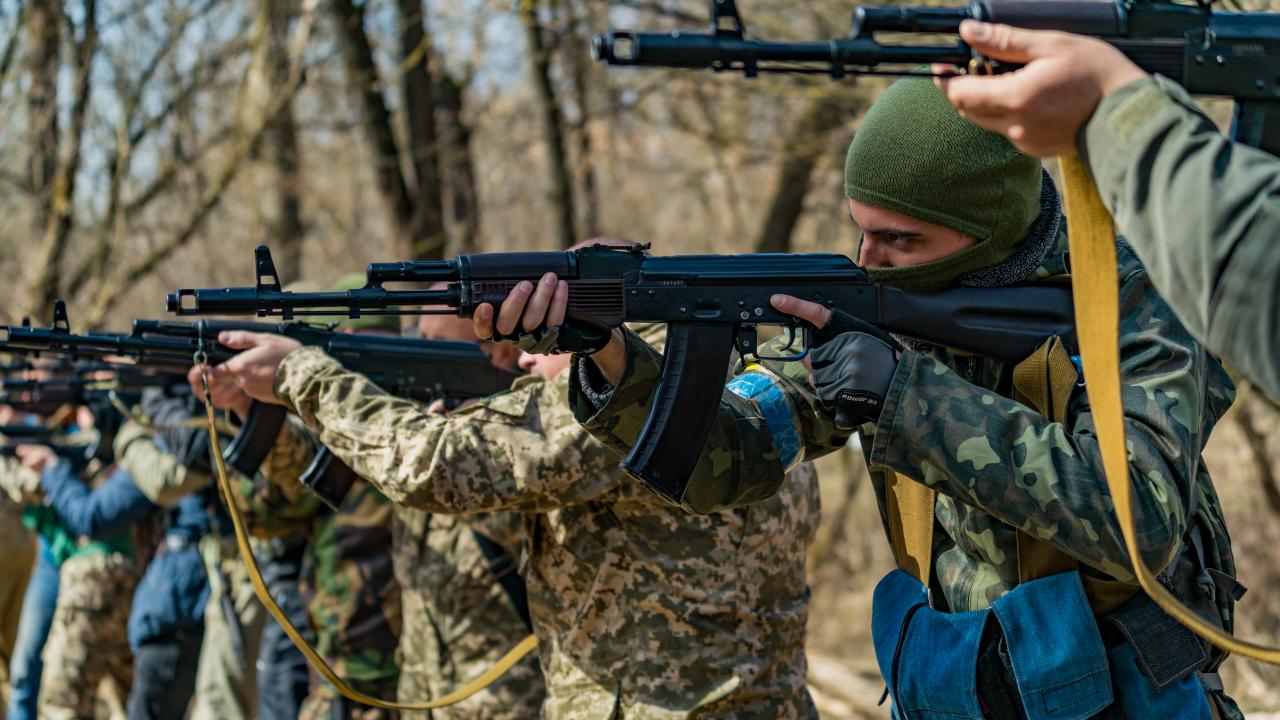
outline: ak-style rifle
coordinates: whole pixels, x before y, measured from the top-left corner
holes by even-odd
[[[370,264],[366,287],[342,292],[301,293],[282,290],[269,250],[260,246],[255,254],[256,286],[181,290],[168,296],[168,309],[180,315],[251,314],[289,318],[297,316],[446,313],[469,317],[481,303],[500,304],[521,280],[536,283],[548,271],[569,284],[568,320],[593,328],[613,328],[628,322],[655,322],[669,325],[663,370],[650,416],[623,466],[665,496],[679,498],[708,437],[732,351],[756,357],[759,325],[788,327],[790,349],[802,333],[804,345],[793,354],[761,359],[798,360],[807,353],[809,328],[768,304],[772,294],[785,293],[843,310],[885,330],[1002,360],[1022,360],[1051,336],[1075,337],[1070,291],[1057,287],[962,288],[922,295],[876,284],[845,256],[833,254],[793,254],[650,256],[642,246],[618,247],[596,245],[571,251],[474,254],[448,260]],[[443,289],[387,290],[384,283],[446,283]]]

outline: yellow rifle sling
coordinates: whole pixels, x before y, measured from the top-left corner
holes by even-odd
[[[936,492],[930,488],[905,475],[894,472],[887,478],[885,491],[888,528],[896,564],[926,586],[930,585]]]
[[[303,637],[271,596],[263,580],[250,546],[246,530],[225,465],[216,428],[215,410],[209,400],[206,384],[205,399],[211,448],[215,463],[217,483],[232,522],[239,553],[244,562],[255,593],[268,611],[316,671],[327,680],[345,697],[355,702],[377,708],[398,711],[427,711],[457,704],[488,687],[537,647],[536,636],[529,635],[510,650],[487,671],[448,694],[433,701],[411,703],[391,702],[364,694],[354,689],[340,677]]]
[[[1113,221],[1078,155],[1060,156],[1064,199],[1069,235],[1076,322],[1084,372],[1107,482],[1129,557],[1139,585],[1164,611],[1204,639],[1223,650],[1271,664],[1280,665],[1280,649],[1239,639],[1206,621],[1172,595],[1144,564],[1139,554],[1133,514],[1122,399],[1119,357],[1119,281]]]

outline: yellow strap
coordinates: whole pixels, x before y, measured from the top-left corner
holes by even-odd
[[[447,695],[429,702],[407,703],[390,702],[364,694],[354,689],[341,678],[302,636],[268,592],[249,544],[243,518],[240,513],[223,458],[216,427],[215,411],[208,401],[208,392],[206,383],[206,407],[211,448],[215,461],[218,486],[231,518],[240,555],[244,562],[255,593],[272,616],[315,670],[327,680],[344,696],[352,701],[376,708],[398,711],[428,711],[457,704],[488,687],[536,648],[536,636],[529,635],[510,650],[488,670]]]
[[[1060,157],[1069,236],[1076,321],[1084,371],[1107,482],[1132,566],[1140,586],[1164,611],[1204,639],[1223,650],[1280,666],[1280,649],[1240,640],[1206,621],[1172,595],[1143,563],[1139,554],[1133,516],[1119,367],[1119,282],[1113,221],[1081,161],[1075,154]]]
[[[904,475],[894,472],[887,479],[885,493],[889,533],[897,565],[927,586],[930,584],[936,491]]]

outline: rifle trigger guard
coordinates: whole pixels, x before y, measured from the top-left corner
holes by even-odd
[[[792,362],[799,361],[807,357],[811,349],[811,327],[798,327],[789,325],[787,328],[788,336],[787,344],[783,347],[784,351],[793,352],[798,330],[802,339],[802,346],[797,354],[792,354],[772,356],[767,356],[756,354],[756,358],[763,361]]]

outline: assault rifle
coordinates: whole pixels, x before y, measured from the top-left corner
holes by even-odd
[[[368,266],[366,287],[343,292],[298,293],[283,291],[267,247],[256,249],[256,287],[181,289],[167,298],[168,309],[181,315],[240,314],[275,316],[448,313],[469,317],[481,303],[500,304],[520,281],[536,282],[550,271],[569,283],[568,320],[600,328],[613,328],[628,322],[653,322],[669,324],[663,370],[650,415],[623,466],[665,496],[679,498],[708,437],[733,349],[745,356],[757,356],[759,325],[788,327],[788,350],[794,346],[799,331],[805,339],[795,354],[760,359],[798,360],[808,352],[809,328],[770,307],[769,297],[781,292],[840,309],[889,331],[976,354],[1012,361],[1024,359],[1052,335],[1074,339],[1074,317],[1069,289],[1056,287],[960,288],[933,294],[917,294],[874,283],[845,256],[834,254],[794,254],[649,256],[645,246],[615,247],[597,245],[572,251],[475,254],[444,261],[377,263]],[[386,283],[448,283],[444,289],[398,291],[382,287]]]
[[[269,323],[200,320],[196,323],[134,320],[132,335],[144,338],[175,338],[212,341],[223,331],[244,331],[284,335],[308,346],[319,347],[348,369],[362,374],[391,394],[422,401],[441,399],[452,402],[494,394],[508,388],[518,375],[494,366],[487,355],[475,343],[344,333],[299,322]],[[283,406],[254,403],[234,440],[223,455],[239,471],[252,477],[272,448],[287,415]],[[325,447],[321,449],[301,479],[320,499],[336,509],[340,505],[357,476]]]
[[[1237,104],[1232,139],[1280,155],[1280,90],[1274,71],[1280,63],[1280,13],[1213,12],[1208,0],[1187,4],[1156,0],[1124,0],[1117,2],[1086,0],[978,0],[964,7],[865,5],[854,8],[850,36],[814,42],[771,42],[749,38],[734,0],[711,0],[710,31],[655,32],[614,30],[595,37],[593,55],[609,65],[737,71],[750,77],[760,73],[822,74],[837,79],[853,74],[915,75],[922,64],[943,63],[974,72],[1000,72],[1001,65],[980,56],[961,40],[945,43],[880,42],[876,34],[956,34],[961,20],[974,19],[1034,29],[1051,29],[1096,37],[1113,45],[1145,71],[1164,75],[1196,94],[1232,97]]]
[[[37,440],[25,443],[13,443],[0,446],[0,457],[17,458],[17,448],[23,445],[42,445],[50,448],[58,458],[70,462],[75,473],[79,474],[84,471],[94,459],[98,457],[97,450],[99,444],[68,444],[50,443]]]
[[[46,440],[56,434],[59,430],[43,425],[31,425],[20,424],[16,425],[0,425],[0,437],[8,438],[12,439],[16,438],[27,439]]]

